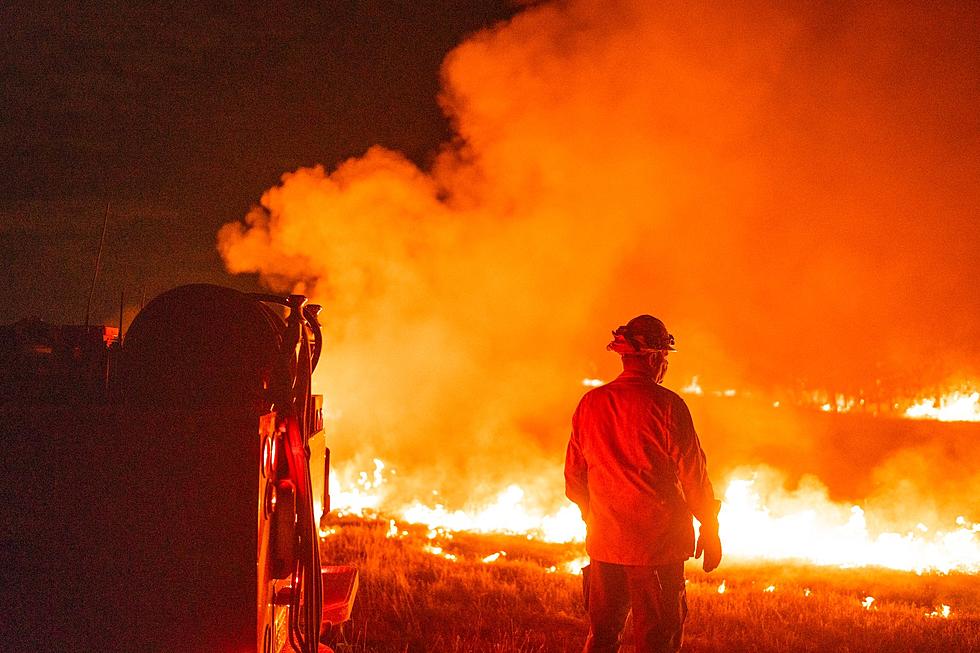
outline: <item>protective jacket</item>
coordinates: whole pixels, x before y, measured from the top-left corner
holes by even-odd
[[[566,496],[579,506],[587,525],[586,549],[591,559],[623,565],[659,565],[686,560],[694,553],[693,515],[703,524],[716,528],[719,505],[706,471],[706,461],[687,406],[681,397],[640,373],[625,371],[613,381],[590,391],[582,398],[575,412],[565,465]]]

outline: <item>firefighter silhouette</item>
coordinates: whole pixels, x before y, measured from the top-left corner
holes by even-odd
[[[576,409],[565,461],[566,495],[579,507],[587,526],[586,548],[591,561],[584,578],[590,627],[585,653],[615,652],[621,643],[634,645],[636,653],[679,651],[687,611],[683,561],[704,554],[703,567],[707,573],[718,567],[722,556],[717,517],[720,507],[707,474],[705,457],[688,408],[681,397],[660,385],[667,369],[669,353],[675,351],[675,340],[658,318],[642,314],[615,330],[607,349],[621,355],[624,370],[616,379],[585,394]],[[621,638],[628,612],[632,614],[632,633]],[[695,544],[692,514],[702,524]]]

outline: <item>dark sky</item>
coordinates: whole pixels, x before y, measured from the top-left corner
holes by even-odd
[[[58,323],[82,320],[106,202],[111,206],[103,272],[92,313],[97,321],[113,315],[122,290],[131,304],[180,283],[207,281],[247,288],[255,279],[226,275],[213,243],[219,225],[240,218],[284,172],[315,163],[331,166],[378,143],[396,149],[423,165],[452,132],[438,105],[439,67],[444,55],[467,35],[515,12],[513,3],[482,0],[410,2],[331,2],[302,7],[281,3],[234,3],[233,8],[146,6],[141,3],[4,3],[0,8],[0,107],[0,249],[5,271],[0,290],[0,324],[33,314]]]

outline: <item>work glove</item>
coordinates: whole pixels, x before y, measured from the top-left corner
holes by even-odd
[[[701,524],[699,534],[696,545],[695,554],[696,559],[704,555],[703,564],[703,570],[707,573],[712,571],[719,566],[722,556],[722,548],[720,538],[718,532],[718,526],[715,522],[714,524]]]

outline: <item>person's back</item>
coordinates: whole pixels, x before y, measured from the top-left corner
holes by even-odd
[[[673,338],[656,318],[641,316],[615,332],[615,338],[608,348],[623,355],[624,372],[610,383],[586,393],[574,414],[565,467],[566,495],[579,506],[587,525],[587,548],[591,561],[589,585],[590,636],[585,648],[586,652],[615,651],[628,608],[633,607],[636,651],[675,651],[679,648],[686,609],[682,563],[695,552],[692,512],[703,526],[696,553],[705,548],[705,571],[715,569],[722,554],[717,535],[717,506],[705,466],[705,458],[686,405],[678,395],[659,385],[667,366],[667,351],[673,351]]]
[[[687,558],[693,549],[694,536],[691,518],[675,461],[685,459],[695,441],[689,413],[680,397],[641,374],[625,372],[614,381],[590,392],[582,399],[573,421],[578,446],[584,459],[588,461],[587,481],[589,496],[589,553],[596,559],[634,565],[661,564]],[[697,493],[702,479],[697,479],[691,486]]]

